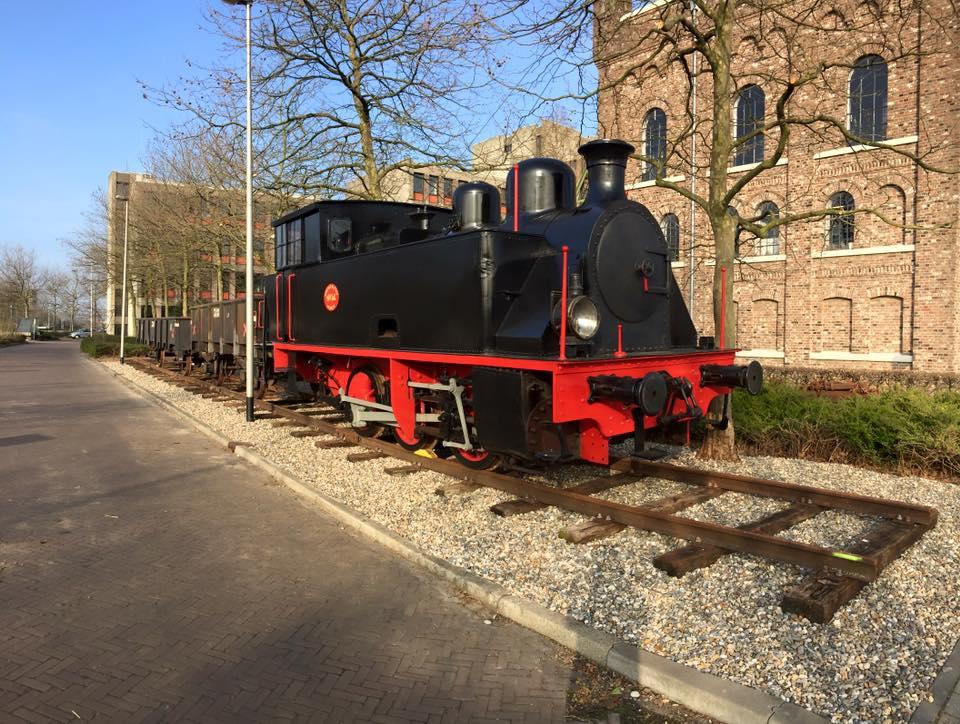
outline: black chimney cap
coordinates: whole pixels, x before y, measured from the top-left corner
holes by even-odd
[[[617,139],[596,139],[583,144],[578,148],[578,152],[584,157],[588,167],[593,164],[613,161],[619,159],[624,160],[636,151],[635,147],[630,143]]]

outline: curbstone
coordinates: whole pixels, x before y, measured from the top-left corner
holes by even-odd
[[[933,701],[922,701],[914,711],[910,720],[910,724],[934,724],[943,713],[953,715],[953,712],[945,711],[953,696],[960,703],[960,642],[958,642],[949,656],[944,663],[940,672],[930,687],[930,691]]]
[[[316,490],[248,447],[235,444],[200,420],[133,381],[113,373],[119,379],[141,395],[182,419],[304,498],[313,502],[340,522],[403,558],[445,580],[455,588],[486,605],[501,615],[690,709],[730,724],[825,724],[827,720],[807,710],[766,693],[695,669],[621,641],[609,634],[591,628],[574,619],[509,593],[504,587],[423,551],[386,527]]]
[[[550,610],[514,595],[502,596],[497,609],[500,614],[600,664],[605,665],[608,653],[616,642],[616,638],[609,634],[591,628],[569,617]]]

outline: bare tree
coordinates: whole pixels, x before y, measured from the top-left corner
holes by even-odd
[[[0,288],[4,297],[25,317],[29,317],[37,299],[42,282],[42,274],[38,265],[35,252],[18,245],[11,246],[0,246]]]
[[[478,42],[485,27],[475,7],[439,0],[270,0],[258,4],[253,40],[256,56],[257,185],[279,192],[294,187],[301,193],[323,195],[344,194],[373,199],[384,198],[383,180],[391,171],[440,163],[455,165],[467,154],[465,128],[473,118],[474,89],[490,80],[470,62],[471,54],[480,52]],[[208,128],[237,128],[244,84],[235,67],[212,69],[207,77],[186,79],[175,89],[148,91],[155,98],[188,110]],[[243,42],[234,16],[213,13],[213,25],[237,47]]]
[[[801,143],[811,148],[850,145],[879,148],[877,153],[905,158],[924,174],[956,173],[949,149],[935,143],[890,146],[883,133],[847,113],[847,86],[852,72],[862,66],[864,53],[852,48],[868,48],[870,54],[910,70],[923,57],[948,46],[957,11],[950,2],[909,1],[824,4],[813,0],[690,0],[643,4],[636,11],[629,0],[601,0],[583,3],[562,0],[534,4],[521,1],[503,6],[505,35],[531,46],[543,76],[584,78],[576,92],[549,93],[544,87],[512,87],[546,101],[572,97],[584,104],[597,104],[601,135],[635,137],[647,108],[637,101],[638,89],[680,75],[683,92],[670,98],[672,124],[659,143],[645,143],[635,157],[649,182],[682,196],[705,217],[712,236],[714,329],[736,330],[732,272],[741,234],[761,238],[782,226],[862,213],[901,228],[906,222],[880,205],[852,208],[829,203],[814,194],[798,194],[793,205],[774,214],[748,209],[742,202],[757,182],[777,168],[789,148]],[[724,430],[709,430],[702,456],[736,458],[733,422]],[[765,100],[753,113],[738,113],[738,97],[750,86],[763,89]]]

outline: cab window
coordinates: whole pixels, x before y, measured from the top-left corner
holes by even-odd
[[[328,220],[327,239],[327,246],[333,252],[339,254],[350,252],[353,248],[352,229],[352,223],[350,218],[332,218]]]

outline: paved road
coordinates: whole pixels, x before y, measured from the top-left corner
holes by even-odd
[[[459,599],[432,578],[349,533],[234,457],[126,390],[103,369],[82,359],[75,342],[47,342],[0,350],[0,721],[318,720],[323,721],[562,721],[570,673],[552,643],[508,622],[484,625],[485,610]]]

